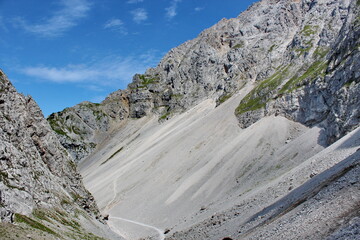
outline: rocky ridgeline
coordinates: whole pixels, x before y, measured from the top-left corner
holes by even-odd
[[[40,109],[33,99],[19,94],[15,89],[2,71],[0,70],[0,202],[0,223],[10,223],[25,224],[28,228],[21,229],[20,233],[25,232],[40,231],[54,238],[64,234],[71,239],[77,239],[81,235],[85,236],[89,234],[81,225],[80,215],[91,221],[98,222],[101,217],[93,197],[83,186],[82,179],[76,169],[76,165],[63,147],[45,119]],[[0,235],[5,238],[9,237],[4,230],[0,224]],[[15,238],[15,234],[10,226],[4,227]]]
[[[302,9],[305,14],[301,26],[291,42],[287,47],[286,56],[287,61],[270,76],[257,85],[241,102],[236,111],[241,126],[247,127],[266,115],[279,114],[308,126],[318,125],[324,128],[328,143],[332,143],[352,130],[359,126],[360,86],[360,60],[360,30],[359,1],[312,1],[309,6]]]
[[[119,90],[109,95],[101,104],[97,104],[89,102],[83,102],[73,107],[65,109],[61,112],[51,114],[47,119],[53,129],[56,133],[61,143],[69,152],[76,162],[85,157],[95,149],[96,145],[102,141],[106,137],[106,133],[116,126],[129,116],[129,107],[127,91],[123,91]]]
[[[359,125],[359,70],[359,1],[355,0],[316,0],[263,0],[252,5],[249,9],[233,19],[224,19],[212,27],[204,31],[196,38],[186,42],[167,53],[156,68],[150,68],[143,74],[136,74],[126,90],[116,92],[99,105],[88,103],[83,103],[50,116],[49,120],[53,128],[58,134],[62,143],[78,161],[91,152],[101,140],[101,135],[126,118],[139,118],[151,114],[158,114],[160,122],[176,114],[181,113],[205,99],[212,98],[220,104],[229,98],[246,84],[255,84],[254,89],[241,102],[235,113],[239,120],[240,126],[247,127],[266,115],[279,114],[309,126],[317,124],[325,128],[329,144]],[[102,109],[113,109],[112,116]],[[115,107],[110,107],[109,100],[116,102]]]

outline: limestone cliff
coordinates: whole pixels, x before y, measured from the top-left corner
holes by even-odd
[[[89,102],[83,102],[73,107],[64,109],[62,112],[54,113],[47,118],[52,128],[56,133],[61,143],[69,152],[76,162],[85,157],[95,149],[96,145],[106,138],[108,132],[129,116],[127,92],[119,90],[109,95],[101,104],[97,104]]]
[[[279,114],[309,126],[319,125],[325,129],[328,143],[333,142],[359,125],[359,48],[359,1],[355,0],[334,1],[318,0],[263,0],[252,5],[249,9],[233,19],[224,19],[212,27],[204,31],[197,37],[169,51],[155,68],[148,69],[145,74],[136,74],[126,90],[116,92],[108,98],[119,104],[113,109],[114,117],[105,112],[101,108],[109,108],[107,99],[99,105],[84,103],[51,116],[49,120],[64,145],[78,161],[91,152],[103,138],[99,137],[127,118],[140,118],[146,115],[155,114],[159,115],[159,121],[163,121],[190,108],[205,99],[215,99],[219,105],[229,98],[246,84],[254,84],[254,89],[241,102],[235,113],[238,117],[240,126],[246,128],[266,115]],[[77,120],[71,121],[66,119],[72,114]],[[80,109],[87,109],[86,113]]]
[[[18,93],[2,71],[0,71],[0,196],[0,227],[2,239],[12,238],[25,238],[23,233],[29,233],[28,238],[43,239],[80,239],[84,236],[97,238],[93,233],[104,236],[107,229],[102,220],[93,197],[83,186],[82,179],[76,169],[76,165],[61,144],[45,119],[39,107],[32,98]],[[17,225],[9,225],[5,223],[14,223]]]
[[[310,126],[318,125],[324,128],[328,143],[332,143],[359,125],[360,114],[359,110],[360,102],[359,94],[360,90],[360,70],[360,54],[359,50],[360,40],[359,1],[312,1],[311,4],[303,6],[302,10],[305,14],[296,34],[291,42],[286,46],[285,57],[286,62],[273,74],[257,85],[241,102],[236,112],[241,126],[246,127],[263,117],[267,115],[280,114],[288,118]]]

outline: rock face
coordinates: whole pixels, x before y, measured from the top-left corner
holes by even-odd
[[[81,233],[87,236],[88,232],[81,225],[81,220],[76,218],[74,214],[85,216],[88,222],[96,222],[101,226],[99,221],[101,217],[93,197],[83,186],[82,179],[75,166],[70,156],[60,143],[34,100],[18,93],[2,71],[0,71],[0,177],[0,223],[25,223],[37,230],[43,230],[52,237],[59,236],[67,232],[70,239],[75,238]],[[74,233],[74,229],[70,226],[75,226],[79,233]],[[6,234],[2,231],[2,236],[6,239]]]
[[[56,133],[61,143],[69,152],[76,162],[85,157],[95,149],[96,145],[106,138],[106,133],[123,120],[127,118],[129,114],[127,92],[125,91],[116,91],[108,96],[101,104],[97,104],[86,102],[81,103],[71,108],[67,108],[61,112],[51,114],[47,119],[49,122],[52,128]]]
[[[264,0],[254,4],[236,18],[222,20],[217,24],[201,33],[197,38],[186,42],[167,53],[156,68],[148,69],[145,74],[136,74],[126,90],[116,92],[99,105],[84,103],[50,116],[49,120],[63,144],[78,161],[88,155],[103,138],[99,136],[126,118],[139,118],[151,114],[158,114],[160,122],[190,108],[205,99],[215,99],[220,105],[246,84],[255,84],[254,88],[240,104],[235,113],[238,117],[240,126],[246,128],[266,115],[279,114],[309,126],[319,125],[326,130],[328,144],[333,142],[359,125],[359,60],[359,2],[355,0],[334,1],[318,0]],[[102,108],[111,109],[111,115]],[[109,101],[116,105],[110,107]]]
[[[286,62],[282,64],[281,68],[271,76],[260,83],[240,104],[236,112],[240,123],[243,127],[247,127],[259,119],[267,115],[279,114],[308,126],[318,125],[323,127],[327,136],[328,144],[332,143],[359,125],[360,112],[358,107],[360,103],[359,95],[360,67],[360,57],[359,48],[360,40],[359,1],[353,1],[313,1],[308,6],[304,0],[301,6],[303,15],[301,23],[293,39],[286,47],[284,54]]]

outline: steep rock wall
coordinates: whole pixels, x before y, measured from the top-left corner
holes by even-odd
[[[26,223],[36,229],[41,230],[53,236],[59,236],[68,231],[70,235],[75,231],[72,227],[77,227],[77,232],[88,235],[74,215],[81,214],[90,222],[97,222],[100,226],[101,217],[93,197],[83,186],[82,179],[76,169],[76,165],[63,147],[45,119],[39,107],[31,97],[20,95],[0,69],[0,180],[0,223]],[[46,217],[48,224],[53,223],[52,227],[42,222]],[[66,225],[71,229],[58,231]]]
[[[84,103],[51,116],[49,120],[64,145],[76,160],[82,159],[92,152],[103,138],[99,136],[110,133],[114,126],[124,123],[127,118],[140,118],[147,115],[156,114],[161,122],[194,106],[205,99],[214,99],[220,105],[247,84],[254,84],[254,89],[241,102],[235,113],[241,127],[246,128],[266,115],[279,114],[309,126],[319,125],[325,129],[329,144],[359,125],[358,111],[357,111],[359,87],[358,59],[359,3],[355,0],[334,1],[318,0],[264,0],[255,3],[236,18],[222,20],[212,27],[200,33],[198,37],[183,44],[169,51],[155,68],[150,68],[143,74],[136,74],[126,90],[119,90],[109,97],[119,105],[111,108],[114,114],[122,117],[109,117],[99,118],[98,111],[103,112],[102,108],[109,108],[106,100],[98,105]],[[70,114],[79,120],[73,121],[65,121]],[[72,126],[85,131],[71,131]],[[93,126],[88,124],[88,119],[93,119]]]

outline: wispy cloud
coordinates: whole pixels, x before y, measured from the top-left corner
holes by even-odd
[[[35,24],[28,23],[25,19],[21,18],[16,18],[15,20],[16,24],[31,33],[39,35],[43,37],[57,37],[62,35],[69,29],[77,25],[79,19],[86,17],[92,5],[86,0],[62,0],[60,1],[62,8],[55,12],[53,14],[50,18],[45,19],[43,23]]]
[[[147,20],[148,19],[147,12],[144,8],[140,8],[136,9],[132,11],[131,12],[132,16],[133,14],[133,19],[136,23],[140,24],[142,22]]]
[[[62,67],[55,67],[40,65],[42,66],[32,66],[21,69],[22,73],[28,76],[51,82],[60,83],[85,83],[92,87],[93,90],[98,89],[95,87],[104,86],[118,86],[130,82],[135,73],[143,73],[147,68],[155,66],[160,59],[158,51],[152,50],[139,56],[132,56],[124,58],[112,56],[97,62],[93,63],[77,65],[69,65]]]
[[[183,0],[172,0],[170,6],[167,8],[165,8],[166,14],[167,15],[165,15],[167,19],[171,20],[173,18],[177,15],[177,11],[178,3],[179,3]]]
[[[130,4],[134,4],[139,3],[144,1],[142,0],[128,0],[127,3]]]
[[[109,29],[115,31],[117,31],[124,35],[127,35],[128,33],[125,27],[123,22],[119,19],[111,19],[107,21],[104,26],[104,29]]]
[[[204,8],[202,7],[196,7],[194,10],[197,12],[204,10]]]

